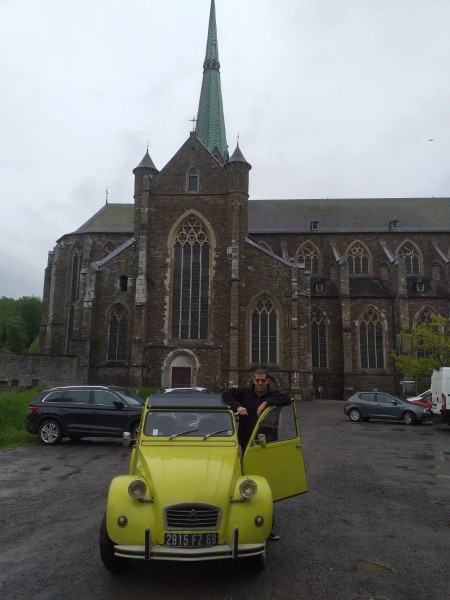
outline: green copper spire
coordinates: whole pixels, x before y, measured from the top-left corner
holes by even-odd
[[[206,53],[203,68],[204,68],[202,86],[197,117],[196,132],[198,137],[211,153],[215,154],[218,151],[222,160],[225,161],[228,157],[228,150],[226,138],[225,125],[222,100],[220,77],[220,66],[218,54],[217,31],[215,9],[215,2],[212,0],[211,4]]]

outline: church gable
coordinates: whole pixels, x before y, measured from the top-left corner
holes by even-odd
[[[152,181],[150,187],[151,193],[168,195],[175,194],[186,194],[193,195],[197,193],[202,194],[223,193],[227,186],[227,174],[224,168],[220,163],[205,147],[193,132],[180,149]]]

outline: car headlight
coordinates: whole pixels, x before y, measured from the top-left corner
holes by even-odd
[[[249,478],[242,481],[239,487],[239,491],[243,498],[247,499],[251,499],[256,495],[258,488],[256,482]]]
[[[146,493],[147,489],[146,483],[140,479],[136,479],[131,482],[128,487],[128,492],[131,497],[138,500],[144,497]]]

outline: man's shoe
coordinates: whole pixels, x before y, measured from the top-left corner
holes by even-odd
[[[280,538],[280,536],[276,534],[272,531],[271,531],[269,535],[268,539],[274,541],[278,541]]]

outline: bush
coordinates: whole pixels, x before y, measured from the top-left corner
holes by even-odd
[[[33,388],[23,391],[6,392],[0,393],[0,447],[7,447],[20,445],[26,442],[37,440],[37,438],[26,431],[25,426],[26,417],[29,403],[45,388],[40,387],[38,388]]]

